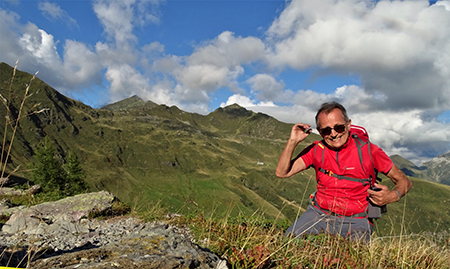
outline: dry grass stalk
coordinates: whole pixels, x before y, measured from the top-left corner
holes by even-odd
[[[20,104],[17,117],[14,120],[10,108],[11,102],[10,104],[12,90],[12,86],[14,81],[17,69],[18,61],[16,61],[9,87],[9,94],[8,99],[0,94],[0,98],[6,108],[5,125],[3,140],[2,145],[2,150],[0,158],[1,162],[1,174],[0,178],[4,179],[5,177],[7,161],[10,157],[12,146],[16,135],[19,122],[22,118],[33,114],[37,114],[47,110],[46,108],[36,111],[33,110],[41,104],[36,104],[29,110],[33,111],[22,117],[25,101],[33,94],[29,94],[31,83],[35,78],[38,72],[32,77],[26,87],[25,92]],[[30,265],[30,262],[34,259],[36,254],[42,249],[33,246],[33,242],[30,242],[25,255],[18,264],[21,265],[26,259],[27,269]],[[13,248],[4,248],[0,256],[1,260],[6,254],[10,254],[6,267],[11,263],[15,253],[23,250],[14,246]],[[7,136],[8,128],[11,128],[12,134],[8,145],[5,152],[5,147],[7,143]],[[20,166],[17,166],[13,171],[8,173],[7,178],[18,171]],[[0,184],[1,189],[6,180],[2,180]]]
[[[5,123],[5,127],[2,145],[2,150],[0,160],[2,161],[1,174],[0,178],[4,178],[6,170],[7,161],[10,156],[13,143],[16,135],[17,129],[19,125],[19,121],[24,117],[43,112],[50,109],[46,108],[36,111],[33,110],[41,104],[36,104],[29,110],[33,111],[23,117],[22,114],[25,102],[33,94],[29,94],[29,90],[31,85],[31,82],[35,79],[38,72],[35,73],[28,83],[18,111],[17,119],[13,119],[12,114],[10,108],[10,104],[12,88],[16,73],[18,61],[16,61],[11,80],[9,87],[9,95],[8,100],[0,94],[0,97],[6,109]],[[12,133],[7,150],[5,155],[5,148],[6,144],[8,127],[12,128]],[[7,178],[8,177],[19,169],[17,166],[13,171],[13,172],[8,174]],[[3,180],[0,186],[0,188],[3,187]]]

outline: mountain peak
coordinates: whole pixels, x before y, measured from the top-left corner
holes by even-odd
[[[131,109],[140,107],[144,107],[151,108],[155,106],[157,106],[157,104],[151,101],[145,101],[137,95],[134,95],[130,97],[120,101],[110,104],[107,105],[101,108],[113,111],[114,111],[126,109]]]
[[[221,107],[215,110],[213,113],[223,113],[233,117],[248,117],[254,114],[253,113],[253,112],[248,110],[245,108],[235,103],[235,104],[230,105],[225,107]]]
[[[129,100],[144,101],[143,99],[136,95],[134,95],[128,98]]]
[[[229,105],[224,107],[224,109],[240,109],[244,108],[245,110],[245,108],[241,106],[236,103]]]

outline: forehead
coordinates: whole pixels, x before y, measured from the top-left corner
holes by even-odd
[[[341,111],[337,108],[335,108],[329,113],[321,112],[318,117],[318,121],[321,128],[329,127],[333,127],[337,124],[345,124],[345,119]]]

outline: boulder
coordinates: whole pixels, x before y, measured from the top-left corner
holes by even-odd
[[[26,190],[10,188],[8,187],[4,187],[0,188],[0,195],[20,195],[18,196],[24,195],[31,194],[33,195],[39,192],[41,188],[40,185],[35,185]]]
[[[87,269],[92,268],[153,268],[164,269],[187,268],[218,268],[219,263],[222,269],[227,268],[217,255],[192,243],[188,236],[184,234],[180,234],[178,228],[163,224],[152,223],[144,225],[125,236],[118,241],[101,247],[89,248],[78,251],[52,257],[39,259],[31,263],[31,268],[83,268]]]
[[[112,194],[105,191],[79,195],[58,201],[45,203],[27,208],[16,208],[9,219],[0,232],[0,266],[36,268],[88,268],[150,268],[169,269],[182,268],[227,269],[227,263],[212,252],[196,244],[188,227],[171,225],[163,221],[146,223],[137,218],[126,216],[118,216],[106,219],[84,218],[91,212],[102,212],[110,209],[115,198]],[[167,216],[177,217],[176,213]],[[3,202],[8,208],[8,201]]]
[[[99,191],[101,192],[82,194],[78,195],[53,202],[48,202],[27,208],[16,210],[2,228],[2,231],[6,233],[15,233],[20,231],[29,234],[37,234],[48,231],[46,229],[55,229],[55,226],[60,226],[61,222],[73,224],[75,231],[77,223],[81,218],[86,217],[92,212],[103,212],[110,209],[115,198],[114,194],[104,191]]]

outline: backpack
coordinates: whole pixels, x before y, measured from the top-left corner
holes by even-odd
[[[320,166],[317,170],[328,175],[329,176],[338,178],[340,180],[348,180],[357,182],[361,182],[363,186],[370,185],[370,189],[377,190],[372,184],[377,181],[381,182],[381,178],[378,177],[378,172],[374,165],[371,153],[369,135],[365,128],[360,126],[355,125],[351,125],[350,128],[351,137],[355,140],[358,152],[360,164],[365,174],[372,174],[368,170],[367,173],[364,169],[364,163],[362,151],[364,146],[367,145],[367,149],[369,153],[370,158],[374,172],[374,179],[371,175],[367,178],[354,178],[336,174],[331,171],[325,169]],[[380,207],[374,204],[369,201],[369,205],[367,211],[368,218],[372,219],[376,219],[381,218],[381,214],[387,212],[387,208],[386,205]],[[322,164],[326,147],[320,144],[319,141],[314,148],[314,155],[315,157],[318,146],[322,148]]]

